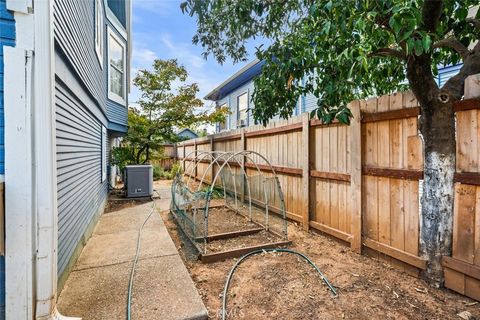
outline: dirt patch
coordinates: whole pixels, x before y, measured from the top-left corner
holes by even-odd
[[[236,237],[232,238],[212,241],[207,244],[207,253],[215,253],[234,249],[238,249],[256,245],[266,244],[274,242],[282,241],[281,238],[267,231],[263,230],[262,231],[249,235]]]
[[[110,193],[104,212],[107,213],[111,212],[118,211],[124,208],[132,207],[146,203],[151,201],[151,198],[125,198],[122,191],[118,190],[115,190]]]
[[[445,289],[430,288],[424,281],[399,271],[380,260],[358,255],[340,243],[318,234],[304,231],[294,224],[289,224],[289,239],[294,242],[289,248],[302,252],[314,261],[338,291],[338,296],[334,297],[311,267],[298,257],[284,253],[264,254],[250,258],[240,265],[234,275],[228,298],[229,319],[461,319],[457,314],[463,311],[468,311],[476,318],[480,318],[480,305],[472,300]],[[221,301],[226,278],[236,260],[232,259],[209,264],[203,264],[196,260],[196,255],[192,253],[192,247],[182,236],[168,211],[163,211],[162,217],[196,285],[209,312],[210,319],[220,319]]]
[[[215,207],[209,209],[208,223],[208,234],[211,235],[222,233],[245,230],[257,227],[259,226],[250,221],[245,217],[239,214],[237,214],[232,210],[228,208],[222,207]],[[205,220],[203,216],[203,212],[204,211],[198,211],[202,213],[202,214],[197,214],[196,218],[197,222],[196,222],[200,230],[204,229]]]

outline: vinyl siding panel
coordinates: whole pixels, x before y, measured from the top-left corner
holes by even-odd
[[[92,220],[99,211],[107,196],[107,181],[101,182],[101,168],[102,164],[101,153],[102,146],[101,137],[102,124],[75,95],[57,79],[55,88],[56,108],[56,137],[57,171],[58,229],[58,275],[62,274],[72,258],[76,248],[83,238]]]
[[[105,110],[106,100],[107,95],[106,90],[106,72],[102,68],[95,52],[94,33],[94,1],[56,0],[54,3],[54,34],[57,45],[66,57],[69,63],[89,92],[97,102],[101,109]],[[104,60],[106,55],[106,48],[104,45]]]
[[[127,125],[128,115],[128,110],[126,106],[123,106],[108,99],[107,103],[107,107],[106,109],[107,113],[107,117],[109,121],[125,126]]]

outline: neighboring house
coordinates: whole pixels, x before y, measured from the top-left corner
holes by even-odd
[[[185,128],[177,133],[177,136],[182,140],[194,139],[200,137],[195,132],[188,128]]]
[[[252,96],[254,89],[254,78],[261,73],[265,61],[253,60],[205,96],[204,100],[209,100],[214,101],[217,108],[224,107],[228,107],[230,112],[225,121],[216,125],[216,132],[228,131],[242,127],[250,126],[255,124],[252,115],[251,111],[254,107],[252,100]],[[317,107],[317,99],[313,94],[301,95],[293,113],[294,116],[305,112],[309,112],[313,110]],[[457,74],[462,65],[443,67],[439,69],[439,74],[437,78],[439,85],[443,85],[449,78]],[[271,120],[279,119],[277,116]]]
[[[108,175],[109,169],[108,158],[109,150],[127,130],[127,95],[129,91],[131,0],[0,0],[0,119],[6,118],[0,124],[0,174],[4,174],[6,198],[5,219],[6,230],[4,278],[0,276],[0,291],[5,313],[0,308],[0,318],[17,319],[57,319],[56,298],[104,208],[108,192]],[[0,275],[3,271],[3,262],[0,258]]]

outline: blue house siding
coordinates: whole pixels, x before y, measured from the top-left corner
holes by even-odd
[[[102,130],[102,124],[88,109],[81,100],[62,83],[57,78],[55,90],[56,110],[56,132],[58,208],[58,274],[60,280],[64,272],[68,272],[68,268],[76,259],[76,253],[78,246],[83,244],[85,236],[88,232],[95,217],[102,209],[107,196],[108,186],[106,181],[101,181],[102,160],[101,156],[102,142],[101,136]]]
[[[101,66],[99,62],[95,51],[94,34],[94,1],[80,1],[56,0],[54,3],[54,33],[57,46],[59,46],[84,85],[97,102],[99,107],[105,111],[106,97],[105,70]]]
[[[15,46],[15,24],[13,14],[6,9],[6,0],[0,0],[0,174],[2,175],[5,173],[4,166],[5,151],[4,146],[4,61],[3,46]],[[5,257],[1,255],[0,260],[0,319],[5,319]]]
[[[0,174],[4,175],[4,106],[4,73],[3,50],[3,46],[15,46],[15,25],[13,17],[13,14],[6,9],[6,0],[0,0]]]
[[[108,192],[107,180],[102,181],[102,168],[107,159],[102,159],[102,126],[110,127],[109,115],[115,119],[115,114],[107,111],[107,76],[108,66],[107,62],[108,50],[107,43],[104,43],[103,64],[99,62],[95,48],[94,0],[83,1],[55,0],[54,6],[55,70],[56,143],[57,165],[58,244],[57,268],[58,280],[60,290],[86,242],[89,238],[99,216],[103,211]],[[104,16],[105,26],[107,22]]]

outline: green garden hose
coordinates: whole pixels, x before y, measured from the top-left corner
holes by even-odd
[[[251,256],[262,253],[267,252],[283,252],[288,253],[295,254],[301,257],[307,261],[319,274],[321,278],[332,292],[334,295],[338,295],[335,289],[330,283],[317,266],[305,255],[299,252],[293,250],[287,249],[277,248],[275,249],[262,249],[251,252],[241,257],[236,263],[231,270],[227,278],[226,283],[224,289],[222,303],[222,320],[226,320],[227,299],[227,295],[230,284],[231,279],[236,268],[246,259]]]
[[[140,249],[140,241],[142,232],[145,225],[149,219],[156,210],[155,198],[154,200],[152,197],[152,206],[151,211],[146,218],[140,228],[138,232],[136,250],[136,252],[133,264],[130,275],[129,285],[128,289],[127,312],[127,320],[131,320],[131,304],[133,287],[133,283],[135,272],[136,266],[138,261]],[[159,196],[160,198],[160,196],[157,191],[153,191]]]

